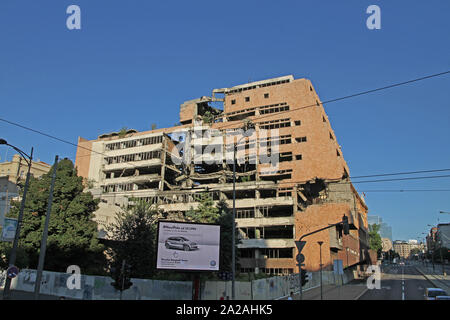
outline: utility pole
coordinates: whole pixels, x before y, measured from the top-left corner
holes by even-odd
[[[121,285],[120,296],[120,300],[122,300],[122,294],[124,290],[125,273],[125,265],[126,261],[124,260],[122,261],[121,274]]]
[[[48,233],[48,228],[51,210],[52,206],[54,186],[56,177],[57,166],[58,160],[58,156],[56,156],[53,168],[52,178],[50,187],[50,191],[48,200],[47,209],[43,234],[42,236],[37,273],[35,285],[34,297],[35,301],[39,299],[39,295],[42,276],[44,265],[45,260],[46,248]]]
[[[319,244],[320,250],[320,292],[321,300],[323,300],[323,293],[322,276],[322,252],[321,248],[323,243],[323,241],[318,241],[317,243]]]
[[[22,155],[27,162],[28,168],[21,204],[18,217],[14,240],[12,249],[10,253],[9,262],[9,268],[15,265],[18,246],[23,216],[28,188],[29,187],[30,173],[32,164],[33,152],[33,148],[31,148],[30,156],[18,148],[12,145],[8,144],[6,140],[0,138],[0,145],[6,145],[11,147]],[[10,294],[11,278],[7,277],[6,278],[3,293],[3,299],[6,300],[10,299]]]
[[[236,216],[236,159],[237,147],[241,140],[252,135],[251,129],[253,124],[248,123],[244,128],[244,132],[242,137],[234,144],[233,140],[233,205],[232,228],[232,300],[235,300],[235,280],[236,272],[235,268],[236,256],[235,242],[236,224],[235,220]]]

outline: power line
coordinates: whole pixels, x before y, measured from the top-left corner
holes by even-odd
[[[345,96],[325,101],[320,104],[325,104],[343,100],[375,92],[408,84],[432,78],[444,75],[450,73],[450,70],[443,72],[429,75],[418,78],[389,85],[374,89],[368,90],[350,95]],[[21,128],[30,131],[64,143],[69,144],[73,146],[82,148],[98,154],[104,155],[104,154],[78,145],[66,140],[57,137],[43,132],[2,118],[0,120],[7,123]],[[277,113],[277,115],[283,113],[295,111],[301,109],[312,107],[316,106],[318,104],[313,104],[311,105],[305,106],[284,111]],[[266,116],[262,116],[258,117],[258,120],[267,117],[273,116],[273,113]]]
[[[1,118],[0,117],[0,121],[2,121],[7,123],[24,129],[33,132],[50,138],[82,149],[107,157],[108,157],[108,155],[82,146],[63,139],[57,137],[43,132],[32,128],[27,127],[17,123]],[[121,163],[127,163],[133,166],[134,168],[138,168],[139,167],[135,165],[130,162],[125,161]]]
[[[360,193],[365,192],[363,193],[370,192],[450,192],[450,189],[400,189],[398,190],[363,190],[359,191]],[[328,192],[348,192],[346,191],[333,191],[329,190]]]
[[[320,103],[322,105],[344,100],[367,94],[368,94],[396,87],[424,80],[440,76],[450,73],[450,70],[444,72],[433,74],[409,80],[385,86],[374,89],[368,90],[353,94],[341,97],[328,100]],[[287,113],[299,110],[317,106],[317,102],[316,104],[307,105],[289,110],[282,111],[277,113],[276,115]],[[269,117],[273,117],[275,114],[270,114],[263,116],[258,116],[257,120]],[[235,125],[236,124],[231,124],[231,126],[227,125],[222,126],[221,129]]]
[[[360,176],[352,176],[349,178],[354,179],[360,178],[375,177],[384,176],[403,175],[413,174],[424,173],[440,172],[445,171],[450,171],[450,169],[436,169],[434,170],[424,170],[420,171],[402,172],[391,173],[381,174],[368,175]]]
[[[450,73],[450,70],[443,72],[429,75],[418,78],[389,85],[374,89],[368,90],[350,95],[345,96],[329,100],[322,102],[322,105],[325,104],[339,101],[367,94],[392,88],[416,82],[440,76]],[[55,136],[8,120],[0,118],[0,120],[7,123],[21,128],[44,136],[88,151],[104,156],[109,156],[105,154],[79,145]],[[359,178],[368,177],[383,176],[396,175],[409,174],[429,172],[446,171],[450,171],[450,169],[440,169],[436,170],[430,170],[413,172],[372,175],[365,176],[353,177],[351,178]],[[284,111],[277,113],[279,114],[316,106],[316,103],[311,105],[305,106]],[[262,116],[258,117],[258,120],[267,117],[273,116],[273,113],[266,116]],[[137,166],[130,162],[125,161],[122,163],[127,163],[131,165],[135,168],[137,168]],[[376,181],[362,181],[358,182],[353,183],[359,183],[374,182]],[[416,179],[418,178],[406,178],[398,180],[409,180]],[[422,179],[430,178],[434,178],[432,177],[425,177]],[[394,181],[392,180],[383,180],[386,181]],[[446,177],[445,175],[440,177]],[[378,180],[381,182],[382,180]]]
[[[450,177],[450,175],[443,175],[439,176],[427,176],[417,177],[403,178],[387,179],[371,180],[361,181],[351,182],[354,183],[363,183],[382,182],[396,181],[413,180],[427,179],[440,178],[446,178]]]
[[[361,181],[357,181],[339,182],[342,184],[348,184],[367,183],[388,182],[395,181],[416,180],[426,179],[430,179],[437,178],[435,179],[444,178],[449,178],[450,176],[450,175],[441,175],[439,176],[425,176],[419,177],[401,178],[383,179],[371,180]],[[304,184],[308,181],[280,181],[276,183],[279,184]],[[268,181],[266,180],[261,180],[264,181]]]
[[[377,193],[385,193],[392,192],[396,193],[409,192],[450,192],[450,189],[400,189],[396,190],[388,189],[386,190],[380,189],[376,190],[362,190],[357,193],[368,193],[372,192]],[[152,197],[161,196],[160,194],[148,195],[141,194],[137,195],[129,194],[133,191],[120,191],[118,192],[102,193],[102,197],[114,197],[120,195],[129,195],[130,198],[137,197]],[[188,191],[193,191],[197,189],[185,189],[183,190],[170,190],[172,195],[180,195],[184,194]],[[349,191],[329,190],[326,192],[333,192],[338,193],[340,192],[345,193]],[[153,189],[146,189],[149,191],[155,191],[159,193],[161,190]],[[214,192],[220,190],[210,190],[206,192]],[[143,192],[145,190],[138,190]]]
[[[108,155],[73,143],[69,141],[65,140],[38,130],[33,129],[19,124],[2,118],[0,120],[10,124],[39,134],[56,140],[73,146],[78,147],[103,156],[108,156]],[[450,175],[443,175],[441,176],[413,177],[409,178],[384,179],[376,180],[359,181],[347,182],[348,183],[354,183],[352,184],[361,183],[386,182],[392,181],[413,180],[425,179],[438,178],[445,178],[450,177]],[[361,178],[383,176],[400,175],[435,172],[450,171],[450,169],[437,169],[433,170],[427,170],[407,172],[402,172],[382,174],[370,175],[351,177],[352,178]],[[287,181],[285,182],[281,181],[276,184],[291,183],[304,183],[304,181]],[[137,166],[129,162],[122,162],[130,164],[137,169]]]

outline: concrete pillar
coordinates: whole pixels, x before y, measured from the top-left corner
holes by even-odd
[[[260,249],[258,248],[256,248],[255,251],[255,260],[261,259]],[[255,274],[259,274],[260,271],[258,266],[255,266]]]

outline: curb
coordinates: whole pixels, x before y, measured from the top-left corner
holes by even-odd
[[[433,280],[429,277],[423,272],[422,271],[422,270],[415,266],[414,267],[415,269],[425,277],[425,279],[426,279],[430,282],[436,287],[440,288],[444,290],[449,290],[446,288],[442,288],[442,284],[438,284],[440,283],[435,279]]]
[[[353,299],[355,300],[359,300],[361,296],[365,294],[369,289],[367,287],[363,292]]]

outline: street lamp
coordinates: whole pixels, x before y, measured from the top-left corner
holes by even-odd
[[[32,164],[33,148],[31,150],[30,156],[18,148],[12,145],[8,144],[6,140],[0,138],[0,145],[6,145],[12,148],[18,152],[24,159],[28,165],[28,170],[27,174],[20,208],[18,217],[17,224],[14,241],[13,243],[13,247],[10,254],[9,261],[9,267],[14,266],[16,261],[17,251],[21,226],[25,204],[29,183],[30,176],[30,172]],[[3,294],[3,299],[6,300],[10,298],[10,294],[11,278],[7,277],[6,278]]]
[[[235,242],[236,224],[235,220],[236,214],[236,204],[235,206],[236,198],[236,187],[235,189],[236,181],[236,159],[237,147],[241,140],[250,136],[253,134],[253,130],[248,130],[254,127],[249,121],[244,127],[243,135],[233,146],[233,206],[232,229],[232,300],[235,300],[235,276],[236,272],[235,267],[236,254],[235,249]]]
[[[320,250],[320,292],[321,300],[323,300],[323,295],[322,278],[322,252],[321,247],[323,243],[323,241],[318,241],[317,243],[319,244]]]

